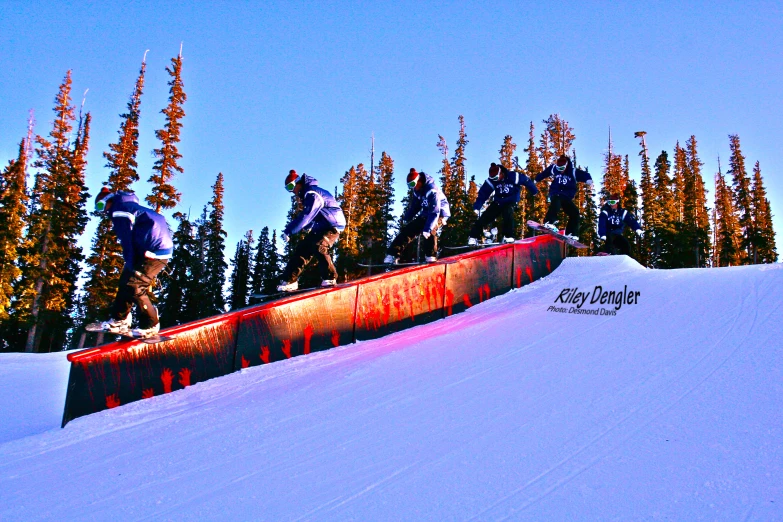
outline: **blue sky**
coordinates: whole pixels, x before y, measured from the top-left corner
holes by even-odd
[[[557,112],[575,128],[577,158],[599,180],[611,126],[615,152],[630,155],[633,178],[639,179],[638,141],[633,132],[645,130],[652,157],[696,135],[711,203],[713,180],[719,155],[726,171],[728,134],[739,133],[749,169],[760,160],[778,232],[783,230],[783,182],[778,171],[777,152],[783,139],[781,95],[783,91],[783,6],[778,2],[464,2],[396,2],[392,4],[335,2],[42,2],[3,0],[0,4],[0,159],[4,165],[16,154],[18,141],[25,135],[28,109],[35,109],[38,134],[49,134],[54,96],[68,68],[73,70],[75,103],[88,88],[85,107],[93,116],[87,183],[94,195],[107,176],[102,154],[115,139],[145,51],[149,48],[145,91],[142,101],[139,171],[144,182],[150,176],[156,129],[161,129],[168,92],[166,67],[183,43],[183,75],[187,97],[180,149],[185,172],[173,181],[182,194],[181,209],[196,215],[208,200],[218,171],[225,174],[227,257],[247,229],[282,228],[289,202],[282,181],[290,168],[316,176],[331,191],[349,166],[369,162],[370,136],[375,134],[377,159],[384,150],[395,160],[398,201],[403,195],[405,173],[411,166],[434,174],[439,169],[438,133],[454,148],[460,113],[466,120],[468,173],[483,180],[506,134],[513,135],[521,153],[532,120],[540,133],[542,120]],[[143,199],[149,189],[143,181],[134,188]],[[88,247],[93,227],[83,242]]]

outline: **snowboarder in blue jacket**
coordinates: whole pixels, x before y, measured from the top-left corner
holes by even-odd
[[[409,204],[403,215],[402,220],[405,224],[387,250],[387,254],[384,260],[385,264],[396,264],[403,249],[415,238],[421,235],[424,240],[422,244],[426,262],[432,262],[437,261],[437,235],[440,227],[444,226],[451,215],[449,203],[444,194],[432,178],[423,172],[419,172],[411,168],[407,177],[407,185],[412,190]]]
[[[169,227],[164,217],[151,209],[140,205],[137,197],[134,193],[120,191],[112,193],[107,187],[103,187],[95,200],[96,210],[108,213],[111,217],[112,227],[120,242],[123,252],[124,266],[120,276],[118,291],[110,309],[110,317],[108,321],[101,323],[103,330],[112,333],[129,333],[135,337],[145,338],[157,335],[160,327],[158,312],[151,299],[150,288],[159,272],[165,267],[173,253],[173,244]],[[135,302],[138,312],[138,327],[130,331],[131,321],[131,309]]]
[[[550,203],[544,221],[543,226],[557,233],[559,231],[555,225],[561,206],[568,216],[568,220],[564,234],[574,240],[578,240],[578,234],[580,219],[579,209],[573,201],[577,191],[577,182],[583,182],[588,186],[592,186],[593,182],[589,173],[575,167],[569,157],[565,155],[561,155],[556,162],[548,167],[535,177],[536,183],[551,176],[552,180],[549,190],[549,197]]]
[[[281,292],[298,290],[298,278],[314,256],[318,261],[323,287],[334,286],[338,277],[329,250],[337,240],[340,233],[346,226],[345,216],[337,200],[327,191],[319,187],[316,179],[306,174],[298,175],[295,170],[291,170],[285,180],[286,190],[293,193],[303,204],[302,211],[288,223],[281,234],[281,238],[287,243],[290,236],[302,231],[307,231],[307,235],[298,244],[288,264],[284,270],[280,284],[276,289]]]
[[[500,214],[503,218],[503,242],[510,243],[515,241],[514,233],[515,227],[514,212],[521,198],[521,191],[522,185],[534,195],[538,193],[538,189],[532,180],[523,173],[510,170],[493,162],[489,168],[489,175],[478,192],[477,198],[473,205],[473,209],[478,218],[471,229],[469,234],[468,245],[476,245],[480,236],[485,228],[494,221]],[[494,199],[485,210],[481,212],[482,207],[494,193]]]
[[[604,251],[608,254],[614,254],[618,247],[621,254],[630,255],[630,245],[626,238],[622,235],[626,224],[640,237],[644,234],[633,213],[623,208],[619,205],[620,201],[620,195],[616,193],[611,195],[602,208],[599,216],[598,233],[601,240],[605,241]]]

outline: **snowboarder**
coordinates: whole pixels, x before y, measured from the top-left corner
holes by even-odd
[[[621,254],[626,255],[630,255],[630,245],[626,238],[622,235],[626,224],[640,237],[644,234],[633,213],[623,208],[619,205],[620,201],[620,195],[616,193],[611,195],[602,208],[599,216],[598,233],[601,240],[605,241],[604,252],[611,255],[619,248]]]
[[[95,199],[95,207],[97,212],[105,212],[111,216],[113,230],[119,239],[123,252],[124,266],[120,276],[118,291],[110,309],[110,320],[101,323],[102,331],[128,335],[129,330],[132,337],[145,338],[152,337],[158,334],[160,327],[159,315],[151,299],[150,288],[159,272],[165,267],[172,255],[173,245],[169,227],[164,217],[151,209],[140,205],[137,197],[134,193],[120,191],[112,193],[107,187],[103,187]],[[131,309],[135,302],[137,309],[138,327],[131,330]]]
[[[407,184],[411,190],[411,200],[403,215],[402,221],[406,223],[388,248],[383,263],[390,264],[396,264],[403,249],[415,238],[421,235],[424,240],[422,244],[425,256],[425,262],[437,262],[437,235],[441,227],[445,225],[451,214],[448,200],[432,178],[423,172],[418,172],[412,167],[407,177]]]
[[[577,182],[583,182],[588,186],[592,186],[593,182],[589,173],[575,167],[569,157],[565,155],[561,155],[556,162],[548,167],[534,178],[536,182],[554,176],[549,189],[549,197],[550,203],[544,221],[543,226],[553,231],[559,232],[555,224],[561,206],[568,216],[568,220],[565,231],[565,235],[576,241],[579,228],[580,216],[578,208],[573,201],[577,191]]]
[[[321,287],[335,286],[337,278],[337,271],[333,263],[329,250],[337,240],[340,233],[346,226],[345,216],[337,200],[327,191],[319,187],[316,179],[306,174],[298,175],[295,170],[291,170],[285,180],[286,190],[293,193],[303,204],[303,210],[286,226],[281,234],[283,241],[288,242],[291,236],[303,230],[309,233],[299,242],[288,264],[283,272],[281,281],[276,290],[282,292],[298,290],[298,279],[305,267],[313,257],[317,259],[322,280]]]
[[[478,217],[470,231],[468,245],[478,245],[478,239],[486,226],[492,223],[500,214],[503,218],[503,242],[510,243],[515,241],[514,233],[515,227],[514,212],[521,198],[521,189],[523,185],[534,195],[538,193],[536,185],[523,173],[510,170],[493,162],[490,166],[488,178],[483,184],[477,195],[473,208]],[[481,209],[493,193],[494,199],[482,213]]]

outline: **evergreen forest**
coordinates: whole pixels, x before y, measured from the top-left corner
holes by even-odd
[[[0,351],[48,352],[96,345],[113,340],[83,335],[84,325],[106,318],[123,266],[122,250],[107,215],[95,212],[85,182],[92,116],[74,105],[71,72],[67,71],[55,95],[51,127],[38,134],[31,117],[17,153],[0,172]],[[580,183],[575,201],[582,216],[579,237],[589,248],[575,254],[593,256],[602,246],[596,229],[601,206],[610,194],[621,193],[623,207],[635,213],[644,233],[641,238],[626,230],[635,260],[650,268],[706,268],[777,262],[778,257],[770,207],[759,161],[747,163],[738,134],[727,136],[730,156],[715,172],[704,173],[696,136],[688,136],[669,150],[648,151],[645,131],[636,132],[638,152],[616,152],[610,134],[601,172],[591,172],[595,190]],[[283,243],[275,229],[248,230],[228,253],[224,223],[224,173],[214,174],[211,198],[195,216],[178,207],[183,187],[177,187],[177,175],[183,172],[178,148],[187,99],[182,78],[183,59],[180,52],[168,65],[169,103],[161,109],[165,124],[155,132],[154,165],[148,179],[150,194],[137,194],[141,202],[158,212],[166,212],[174,241],[174,255],[158,279],[156,295],[163,328],[249,306],[252,294],[274,293],[282,270],[301,237]],[[341,282],[365,276],[368,269],[359,264],[379,263],[401,224],[395,209],[408,205],[408,194],[395,194],[395,161],[385,150],[378,160],[348,166],[335,191],[348,223],[332,251]],[[437,179],[450,203],[452,216],[440,236],[440,246],[464,246],[475,217],[472,207],[489,165],[475,165],[468,170],[469,143],[466,120],[460,115],[456,120],[453,150],[442,135],[433,138],[433,154],[438,154],[440,170],[426,173]],[[576,132],[560,114],[552,114],[535,125],[532,121],[520,147],[509,134],[498,145],[496,162],[533,178],[560,155],[568,155],[581,169],[574,145]],[[115,142],[105,146],[102,184],[112,191],[131,191],[141,175],[138,171],[139,131],[147,62],[143,60],[123,113]],[[528,220],[542,221],[546,211],[549,179],[541,181],[536,197],[524,191],[516,212],[516,238],[533,236],[524,223]],[[90,218],[97,223],[88,253],[78,243]],[[299,281],[302,288],[321,282],[315,266],[310,265]],[[288,220],[300,210],[300,202],[292,196]],[[714,176],[714,194],[707,194],[705,176]],[[639,183],[630,177],[631,165],[642,170]],[[412,259],[418,255],[415,241],[405,255]]]

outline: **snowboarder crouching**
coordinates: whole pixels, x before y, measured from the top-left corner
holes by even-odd
[[[403,249],[415,238],[421,235],[424,240],[422,244],[425,256],[425,262],[437,262],[437,234],[440,228],[445,225],[451,214],[448,200],[432,178],[423,172],[418,172],[412,167],[407,177],[407,185],[412,190],[409,204],[401,220],[406,223],[392,242],[384,259],[385,264],[396,264]]]
[[[640,238],[644,234],[633,213],[620,207],[620,194],[612,194],[603,206],[599,217],[598,232],[600,239],[605,241],[604,251],[608,254],[614,254],[618,247],[622,255],[630,255],[630,245],[626,238],[622,235],[626,225],[630,226]]]
[[[112,194],[107,187],[103,187],[95,200],[96,210],[105,212],[111,216],[113,230],[120,241],[123,253],[124,265],[120,278],[118,291],[110,309],[110,319],[100,324],[105,332],[128,334],[131,324],[131,310],[134,303],[137,305],[138,327],[129,332],[135,337],[145,338],[157,335],[160,328],[159,314],[151,299],[150,288],[158,273],[165,267],[172,255],[173,245],[168,225],[164,217],[151,209],[141,206],[135,193],[119,191]]]
[[[298,280],[303,270],[313,257],[317,259],[322,280],[321,286],[335,286],[337,278],[337,271],[333,263],[329,250],[337,240],[340,233],[346,226],[345,216],[337,200],[327,191],[318,186],[316,179],[306,174],[298,176],[295,170],[291,170],[285,180],[285,188],[303,202],[303,209],[284,229],[280,237],[288,243],[289,237],[303,230],[309,232],[298,244],[288,264],[282,274],[282,279],[276,290],[283,292],[298,290]]]
[[[592,186],[593,182],[589,173],[575,167],[568,156],[561,155],[556,162],[548,167],[534,178],[537,182],[549,177],[553,177],[549,190],[549,197],[550,203],[544,221],[543,226],[553,231],[559,232],[555,224],[561,206],[568,216],[568,220],[564,234],[574,240],[578,240],[580,217],[579,210],[573,201],[577,191],[577,182],[583,182],[588,186]]]
[[[470,231],[468,245],[477,245],[478,239],[485,228],[499,216],[503,216],[503,242],[512,243],[515,239],[514,235],[515,225],[514,212],[521,198],[521,189],[523,185],[534,195],[538,193],[536,185],[525,174],[510,170],[501,165],[490,163],[488,179],[483,183],[473,207],[478,217]],[[482,214],[481,209],[486,202],[494,193],[494,199]]]

